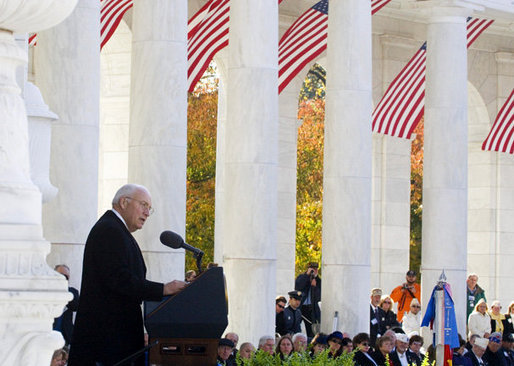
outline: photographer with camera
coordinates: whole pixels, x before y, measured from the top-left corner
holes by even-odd
[[[416,272],[410,269],[406,274],[406,282],[399,286],[393,289],[390,295],[394,302],[398,304],[398,321],[401,322],[405,313],[409,311],[411,302],[415,298],[421,301],[421,294],[420,285],[416,283]]]
[[[317,262],[312,262],[308,264],[306,272],[298,276],[295,281],[295,290],[302,292],[301,308],[302,317],[305,325],[307,336],[311,338],[316,332],[313,331],[313,323],[316,328],[320,321],[320,312],[319,303],[321,300],[321,280],[318,274],[318,268],[319,266]]]

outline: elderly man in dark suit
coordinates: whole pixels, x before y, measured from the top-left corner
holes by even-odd
[[[84,252],[81,294],[71,346],[69,366],[108,366],[116,363],[144,347],[144,332],[141,305],[143,300],[161,300],[164,295],[171,295],[181,290],[186,284],[181,281],[174,281],[164,284],[146,280],[146,268],[140,248],[131,233],[141,229],[153,211],[151,196],[146,188],[140,185],[128,184],[119,189],[112,202],[113,209],[106,212],[93,227],[87,239]],[[140,356],[127,365],[144,365],[144,359]]]

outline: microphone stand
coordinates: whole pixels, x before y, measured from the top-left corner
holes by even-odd
[[[155,341],[151,343],[143,348],[132,354],[120,361],[113,365],[115,366],[119,366],[123,365],[149,350],[151,348],[159,343],[158,339],[157,341],[156,339]]]

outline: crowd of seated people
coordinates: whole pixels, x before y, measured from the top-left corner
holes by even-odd
[[[301,310],[306,297],[302,291],[295,290],[288,293],[288,298],[279,295],[276,299],[276,335],[263,335],[256,345],[246,341],[238,348],[239,338],[236,332],[228,332],[219,341],[217,359],[217,365],[230,366],[237,365],[237,359],[251,359],[258,351],[286,361],[295,354],[314,359],[319,356],[334,358],[351,356],[355,366],[421,366],[426,354],[430,361],[435,361],[436,351],[430,342],[426,342],[421,335],[421,320],[420,287],[415,283],[416,273],[410,269],[406,276],[406,282],[396,287],[391,295],[384,294],[381,288],[372,288],[370,299],[370,322],[368,332],[361,332],[353,336],[345,332],[337,331],[330,333],[315,333],[309,337],[306,327],[300,323],[306,320]],[[460,337],[459,346],[453,349],[453,366],[514,366],[514,302],[510,303],[505,313],[501,312],[502,307],[500,301],[494,301],[488,306],[485,293],[477,284],[477,276],[473,274],[468,277],[468,306],[475,299],[467,323],[467,340]],[[66,366],[68,355],[67,348],[56,350],[51,361],[51,366]],[[313,284],[316,273],[310,273],[315,264],[311,263],[307,271]],[[187,271],[188,281],[193,281],[196,274],[194,271]],[[395,304],[394,298],[401,302],[401,307]],[[316,329],[311,323],[310,332]]]

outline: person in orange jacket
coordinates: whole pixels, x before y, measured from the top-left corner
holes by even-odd
[[[390,295],[394,302],[398,304],[398,321],[401,322],[405,313],[409,311],[412,299],[417,298],[419,302],[421,299],[421,292],[420,285],[416,283],[416,272],[410,269],[406,274],[406,282],[401,285],[394,288]]]

